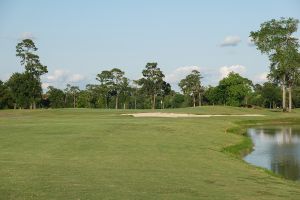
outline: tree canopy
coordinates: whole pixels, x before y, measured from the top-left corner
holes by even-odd
[[[228,76],[224,78],[219,82],[218,89],[220,95],[219,95],[223,101],[224,104],[234,106],[239,106],[243,104],[247,104],[247,98],[251,91],[253,86],[252,81],[239,75],[238,73],[231,72]]]
[[[288,87],[289,95],[289,111],[291,111],[292,103],[292,88],[294,84],[299,77],[299,71],[300,67],[298,61],[299,54],[298,50],[299,46],[298,38],[294,37],[293,34],[297,31],[298,27],[299,20],[291,18],[282,18],[278,20],[273,19],[269,21],[262,23],[258,31],[251,31],[250,36],[257,47],[257,49],[261,51],[261,53],[268,55],[270,62],[270,72],[268,77],[275,82],[279,82],[282,86],[282,106],[283,110],[286,110],[286,87]]]
[[[157,67],[157,63],[147,63],[144,70],[142,72],[143,78],[142,78],[138,80],[138,84],[141,86],[141,90],[143,90],[146,94],[150,96],[151,99],[152,109],[155,109],[156,105],[156,99],[157,95],[161,93],[162,87],[163,89],[164,80],[163,80],[165,76],[161,70]]]
[[[199,97],[199,107],[201,103],[200,95],[201,91],[201,79],[202,77],[199,71],[195,70],[192,71],[192,72],[179,82],[179,84],[178,84],[182,91],[185,95],[192,96],[193,100],[193,107],[197,106],[196,105],[196,100],[197,94]]]
[[[16,52],[17,52],[16,56],[20,58],[20,65],[24,65],[25,69],[24,76],[26,76],[26,80],[23,80],[27,87],[26,90],[27,94],[27,98],[29,98],[30,106],[30,108],[35,108],[36,106],[36,101],[40,100],[41,98],[41,85],[40,76],[48,72],[47,67],[41,64],[39,57],[36,53],[38,49],[35,45],[33,41],[30,39],[25,39],[23,40],[17,44],[16,48]]]

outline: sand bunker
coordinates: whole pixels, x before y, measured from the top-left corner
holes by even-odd
[[[139,113],[125,114],[121,114],[124,115],[138,117],[163,117],[172,118],[187,117],[198,118],[215,117],[229,117],[227,116],[234,117],[262,117],[266,115],[257,114],[253,114],[233,115],[203,115],[189,114],[171,113],[164,113],[156,112],[154,113]]]

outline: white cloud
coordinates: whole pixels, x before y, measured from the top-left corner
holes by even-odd
[[[53,73],[45,76],[43,80],[43,89],[47,88],[49,85],[60,88],[64,88],[67,83],[71,84],[82,85],[83,82],[87,80],[87,77],[81,74],[75,73],[73,73],[69,71],[60,69],[56,69]]]
[[[172,84],[177,83],[191,72],[194,70],[197,70],[201,72],[201,68],[198,66],[183,66],[185,67],[181,67],[177,68],[172,72],[171,73],[166,75],[165,80],[170,83]]]
[[[253,39],[250,37],[248,37],[248,46],[255,46]]]
[[[238,36],[227,36],[220,45],[221,47],[232,46],[237,46],[241,41],[240,37]]]
[[[42,83],[42,89],[46,90],[50,85],[49,83]]]
[[[255,75],[255,76],[253,80],[253,81],[257,83],[263,83],[268,81],[267,75],[268,77],[268,72],[262,72],[262,73]]]
[[[30,32],[23,32],[20,37],[19,39],[21,40],[28,39],[34,40],[37,38]]]
[[[80,74],[73,74],[69,77],[68,81],[69,79],[69,82],[77,82],[82,81],[86,78],[82,75]]]
[[[51,75],[46,76],[46,79],[49,81],[56,81],[60,79],[62,79],[67,76],[67,72],[63,70],[57,69],[58,70],[54,70],[53,74]]]
[[[56,69],[58,70],[54,70],[53,74],[46,76],[46,80],[50,82],[56,82],[54,81],[63,82],[69,82],[74,83],[85,80],[85,76],[84,76],[80,74],[74,74],[68,71],[60,69]]]
[[[233,72],[238,73],[242,75],[246,72],[246,67],[242,65],[232,65],[230,66],[224,66],[219,69],[219,71],[221,79],[226,77],[230,72]]]

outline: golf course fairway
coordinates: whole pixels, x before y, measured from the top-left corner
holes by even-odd
[[[145,112],[153,112],[153,110],[123,110],[75,109],[21,110],[0,110],[0,199],[141,199],[244,199],[268,199],[272,200],[281,199],[300,199],[300,183],[287,180],[272,174],[264,169],[249,165],[240,158],[237,151],[242,149],[244,144],[249,146],[249,139],[241,134],[247,124],[268,123],[300,123],[300,110],[295,110],[291,113],[261,109],[255,109],[215,106],[206,106],[195,108],[156,110],[162,112],[211,115],[255,115],[242,117],[236,116],[179,118],[141,117],[135,117],[123,114]]]

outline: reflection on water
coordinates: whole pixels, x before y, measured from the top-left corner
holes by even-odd
[[[269,169],[278,174],[282,175],[286,178],[294,180],[300,180],[300,126],[285,126],[283,127],[266,127],[254,128],[248,129],[248,135],[252,138],[254,145],[254,151],[247,155],[244,159],[248,162],[255,165]]]

